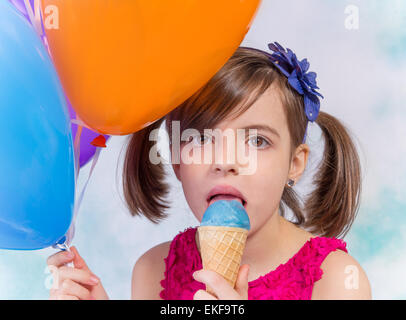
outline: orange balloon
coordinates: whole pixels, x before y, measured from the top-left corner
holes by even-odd
[[[81,120],[88,126],[101,134],[122,135],[133,133],[166,114],[188,98],[208,81],[226,62],[238,47],[249,29],[261,0],[42,0],[42,5],[45,28],[52,57],[66,94]]]

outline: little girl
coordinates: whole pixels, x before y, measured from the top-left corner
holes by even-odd
[[[140,257],[133,268],[132,281],[132,299],[371,299],[370,284],[363,269],[347,252],[346,243],[337,237],[346,235],[358,211],[361,187],[359,158],[355,147],[345,127],[333,116],[321,111],[315,72],[308,72],[309,64],[306,59],[299,61],[294,53],[276,43],[268,45],[273,54],[251,48],[240,47],[216,75],[191,97],[164,117],[132,135],[127,150],[123,173],[124,194],[130,212],[134,215],[142,214],[156,224],[166,217],[168,185],[164,183],[165,170],[161,163],[155,164],[150,160],[150,151],[156,143],[149,137],[153,130],[159,128],[164,120],[170,141],[173,170],[182,187],[190,209],[199,221],[213,199],[238,199],[245,207],[251,224],[236,284],[233,289],[218,273],[202,269],[196,228],[189,228],[179,234],[171,241],[155,246]],[[94,276],[73,246],[71,258],[68,252],[60,252],[48,258],[48,264],[57,266],[60,287],[51,291],[51,298],[70,299],[104,299],[108,298],[100,282],[91,284],[90,277]],[[255,135],[243,137],[246,151],[255,150],[255,170],[249,174],[241,174],[246,165],[236,161],[185,162],[183,157],[200,149],[202,156],[214,142],[205,129],[234,130],[241,129],[256,129]],[[301,204],[294,187],[304,172],[310,150],[305,143],[308,121],[318,123],[324,135],[325,143],[324,157],[314,179],[315,188]],[[173,141],[172,130],[175,123],[180,124],[180,134],[191,127],[198,133],[180,141]],[[291,222],[284,217],[286,207],[292,210],[294,218]],[[233,152],[228,142],[224,153],[228,155]],[[206,285],[210,286],[215,294],[205,292]],[[73,260],[74,269],[63,265]]]

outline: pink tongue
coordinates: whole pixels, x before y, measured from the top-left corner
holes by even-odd
[[[216,201],[219,200],[236,200],[240,202],[242,204],[243,204],[241,199],[237,197],[229,195],[218,195],[214,197],[213,197],[210,202],[209,205],[210,205]]]

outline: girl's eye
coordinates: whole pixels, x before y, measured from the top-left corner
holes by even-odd
[[[253,141],[254,144],[253,145],[254,147],[261,148],[261,149],[266,147],[266,146],[271,144],[264,138],[260,136],[253,136],[247,141]]]
[[[210,140],[211,142],[211,137],[207,135],[201,134],[200,134],[192,137],[193,141],[196,145],[201,146],[207,144]]]

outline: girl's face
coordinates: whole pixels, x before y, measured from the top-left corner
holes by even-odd
[[[188,143],[190,152],[200,149],[202,155],[200,163],[186,164],[182,155],[180,164],[173,164],[174,171],[183,188],[186,200],[197,219],[201,221],[203,215],[209,204],[207,200],[210,190],[214,187],[220,185],[226,185],[234,187],[242,194],[246,201],[244,205],[250,219],[251,227],[249,234],[253,234],[258,230],[277,212],[282,194],[288,179],[297,180],[304,170],[307,161],[308,149],[307,145],[302,145],[297,148],[291,162],[289,162],[290,150],[290,136],[283,107],[279,97],[279,90],[272,85],[248,110],[235,119],[224,121],[217,127],[208,129],[220,129],[223,134],[223,155],[220,161],[215,161],[213,135],[196,136],[192,141],[181,145],[181,153]],[[274,128],[275,132],[262,128],[258,128],[256,135],[246,130],[242,137],[245,154],[249,162],[240,161],[237,154],[237,128],[254,127],[259,126]],[[211,145],[213,150],[211,161],[203,161],[205,143]],[[231,140],[226,139],[224,129],[232,128],[235,134],[234,149]],[[235,152],[234,161],[229,161],[226,154]],[[240,174],[249,167],[255,169],[246,174]]]

